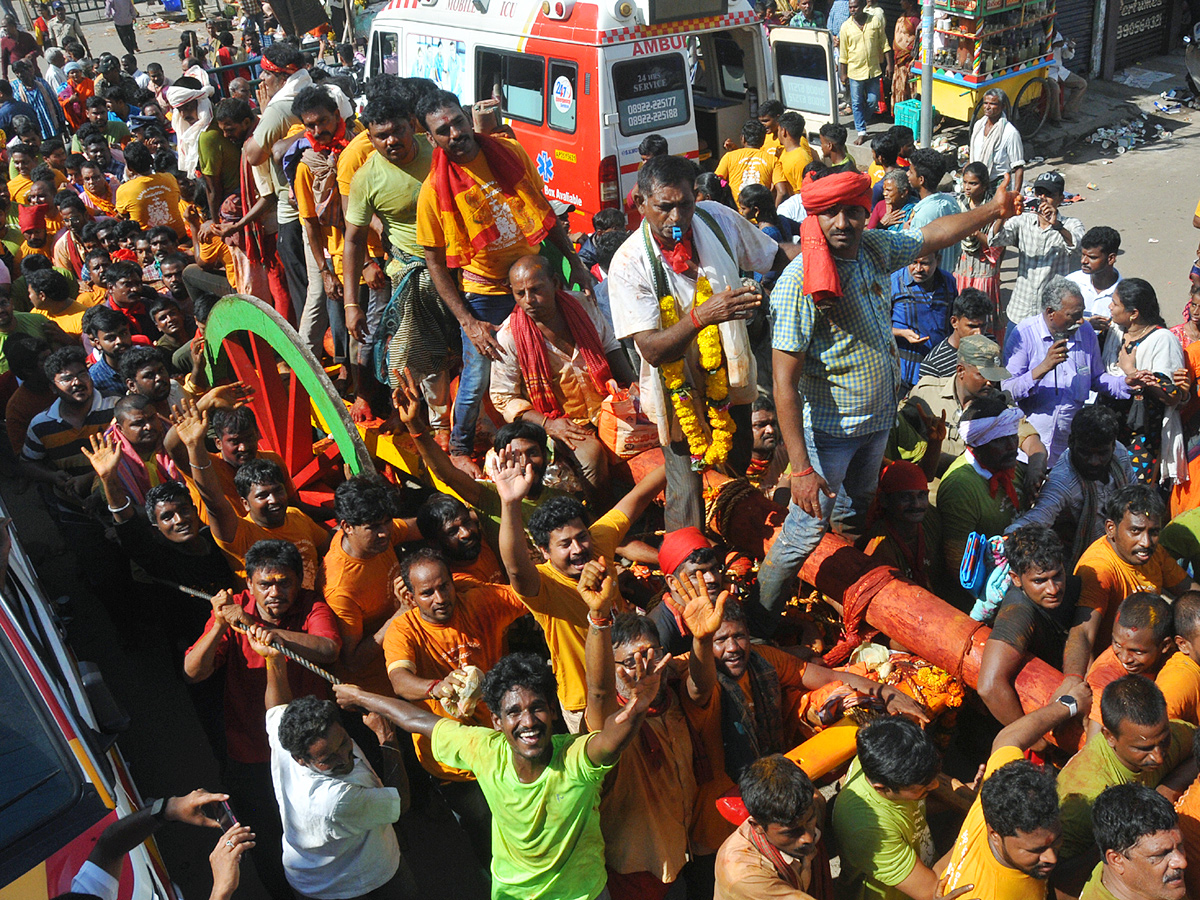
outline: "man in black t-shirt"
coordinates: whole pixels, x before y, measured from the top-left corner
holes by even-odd
[[[1016,677],[1029,658],[1035,657],[1064,672],[1066,688],[1085,676],[1092,650],[1084,628],[1090,609],[1078,607],[1080,579],[1066,574],[1061,541],[1052,529],[1044,526],[1024,526],[1008,535],[1005,542],[1011,584],[997,613],[993,629],[985,645],[979,679],[979,694],[994,716],[1005,726],[1025,715],[1015,688]]]

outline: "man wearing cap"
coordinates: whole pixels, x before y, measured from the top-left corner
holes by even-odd
[[[702,578],[714,596],[726,587],[721,558],[717,550],[698,528],[689,526],[669,533],[664,538],[659,551],[659,567],[666,577],[667,592],[647,616],[654,624],[663,650],[673,655],[689,652],[692,648],[692,634],[684,618],[684,609],[689,599],[680,591],[680,582],[691,584],[694,577]]]
[[[947,572],[955,572],[960,568],[968,537],[973,531],[989,537],[1002,535],[1012,522],[1023,503],[1025,466],[1018,462],[1019,445],[1018,432],[1022,418],[1020,410],[1010,407],[1001,393],[975,401],[963,413],[958,425],[966,448],[945,473],[938,494],[938,509],[941,518],[944,566]],[[945,599],[964,610],[970,609],[971,598],[960,586],[954,585]]]
[[[86,53],[90,56],[91,52],[84,34],[78,17],[69,15],[63,2],[55,2],[52,6],[54,16],[48,23],[49,32],[55,45],[61,48],[73,39],[82,45]]]
[[[838,524],[864,517],[873,499],[886,443],[895,419],[900,374],[889,290],[890,273],[927,254],[939,251],[985,226],[1017,214],[1020,199],[1001,185],[993,201],[969,211],[937,219],[921,228],[895,233],[880,230],[864,231],[871,200],[870,178],[863,173],[844,172],[806,179],[800,192],[807,215],[801,227],[802,258],[791,263],[778,280],[771,297],[773,316],[773,381],[779,421],[792,466],[790,510],[782,530],[760,569],[759,631],[769,636],[775,629],[786,598],[784,588],[822,538],[838,492],[844,488],[850,500],[849,515],[840,515]]]
[[[960,339],[955,375],[950,378],[923,377],[909,394],[908,402],[917,404],[926,415],[934,419],[945,418],[947,433],[943,440],[941,457],[935,472],[940,479],[954,460],[963,455],[966,446],[960,433],[959,423],[964,410],[975,400],[996,395],[1002,381],[1011,377],[1010,373],[1001,363],[999,346],[984,335],[968,335]],[[1022,450],[1044,470],[1045,449],[1034,427],[1023,421],[1019,435]],[[931,487],[931,499],[936,498],[937,481]]]
[[[1129,397],[1129,385],[1135,382],[1133,376],[1111,375],[1106,371],[1097,337],[1091,325],[1082,319],[1085,313],[1084,301],[1077,284],[1060,275],[1054,275],[1042,290],[1042,315],[1029,317],[1016,328],[1007,362],[1010,377],[1002,381],[1002,388],[1009,392],[1037,430],[1047,450],[1047,464],[1052,467],[1067,447],[1072,419],[1087,401],[1091,390],[1117,400]]]
[[[1010,350],[1016,333],[1015,326],[1038,312],[1042,289],[1055,274],[1065,276],[1079,267],[1080,255],[1080,242],[1084,234],[1083,224],[1076,218],[1059,216],[1058,209],[1063,201],[1065,182],[1063,176],[1057,172],[1043,172],[1034,182],[1035,207],[1005,222],[991,241],[993,247],[1018,247],[1018,274],[1007,308],[1007,315],[1011,325],[1005,350]]]

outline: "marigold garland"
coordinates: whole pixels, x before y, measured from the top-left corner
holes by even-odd
[[[711,434],[710,440],[696,414],[692,401],[692,391],[684,376],[684,359],[663,364],[660,369],[676,415],[689,446],[692,469],[698,472],[725,462],[732,447],[732,437],[736,427],[728,411],[729,384],[718,325],[709,325],[700,330],[697,339],[701,366],[705,372],[704,398]],[[673,295],[666,295],[660,301],[662,328],[667,329],[679,321],[678,310]],[[694,309],[712,297],[712,288],[707,278],[702,275],[697,282]]]

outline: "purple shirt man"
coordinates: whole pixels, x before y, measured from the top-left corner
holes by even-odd
[[[1128,398],[1129,390],[1123,376],[1107,375],[1095,331],[1083,318],[1085,310],[1082,296],[1077,285],[1062,276],[1054,276],[1042,291],[1042,314],[1028,318],[1016,328],[1006,366],[1013,376],[1002,382],[1002,389],[1009,391],[1046,446],[1050,466],[1067,449],[1071,420],[1094,391],[1116,398]]]

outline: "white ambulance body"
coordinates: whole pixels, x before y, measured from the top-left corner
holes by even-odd
[[[576,206],[580,226],[590,230],[590,216],[601,208],[618,208],[637,178],[639,142],[650,133],[666,137],[670,152],[706,162],[718,158],[725,138],[737,140],[745,120],[756,114],[760,100],[777,97],[804,115],[810,132],[837,118],[836,82],[828,33],[809,29],[777,28],[768,37],[749,0],[391,0],[377,10],[370,25],[368,77],[381,72],[430,78],[468,103],[495,97],[501,99],[501,113],[538,167],[549,197]]]

